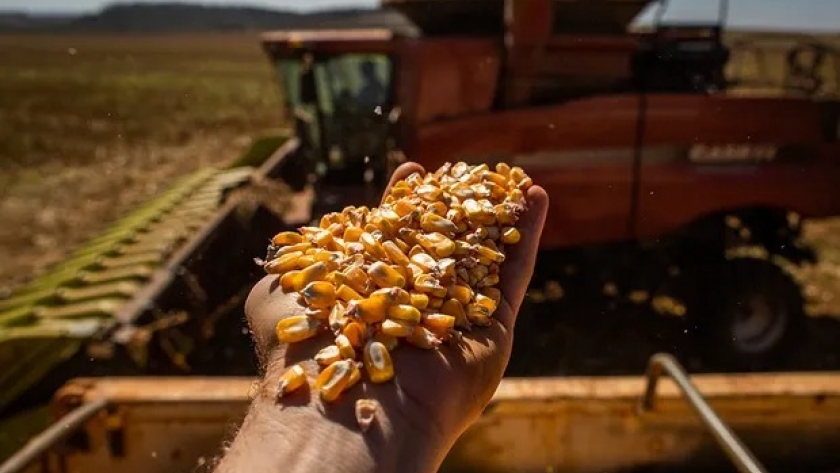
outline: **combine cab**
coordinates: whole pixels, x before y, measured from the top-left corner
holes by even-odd
[[[116,227],[52,272],[0,302],[0,361],[17,369],[3,379],[0,409],[20,409],[42,400],[71,376],[106,374],[252,374],[254,363],[247,335],[241,332],[241,303],[260,273],[251,258],[262,256],[268,236],[347,205],[376,204],[391,171],[407,158],[433,169],[447,161],[504,162],[523,167],[552,197],[532,287],[536,290],[561,283],[568,299],[590,306],[607,292],[615,296],[668,294],[687,337],[667,343],[693,346],[713,370],[769,370],[801,340],[804,317],[800,289],[785,269],[815,258],[799,241],[802,219],[840,215],[840,103],[799,85],[780,94],[742,94],[726,74],[730,56],[721,25],[655,25],[649,32],[628,32],[628,24],[651,2],[635,0],[384,0],[386,25],[263,33],[263,47],[278,71],[295,134],[260,167],[205,172]],[[494,408],[453,455],[467,465],[486,467],[483,456],[520,430],[499,431],[498,425],[520,425],[536,414],[548,414],[543,439],[555,439],[533,451],[532,463],[504,457],[493,460],[498,467],[577,466],[583,471],[607,471],[628,466],[694,465],[710,451],[709,440],[689,419],[659,417],[656,426],[631,416],[639,380],[509,380],[504,383]],[[218,444],[222,425],[239,417],[247,391],[243,381],[157,380],[74,382],[58,395],[59,414],[68,404],[93,402],[79,416],[97,414],[84,433],[70,439],[78,447],[55,465],[79,465],[82,470],[150,471],[150,450],[180,468]],[[818,433],[838,431],[831,409],[840,391],[823,377],[797,391],[798,376],[770,375],[747,382],[713,376],[697,381],[771,457],[813,447],[817,466],[826,464]],[[524,360],[541,348],[534,342],[556,324],[552,306],[535,299],[523,307],[509,377],[545,376],[547,370]],[[156,416],[192,411],[179,438],[166,439],[167,446],[185,444],[183,451],[134,442],[155,440]],[[586,445],[619,432],[626,436],[613,456],[599,463]],[[766,433],[758,426],[773,421],[780,435]],[[686,446],[675,440],[688,431],[696,443]],[[802,443],[786,451],[781,434]],[[206,400],[213,409],[181,409]],[[826,428],[814,420],[815,411],[825,415]]]

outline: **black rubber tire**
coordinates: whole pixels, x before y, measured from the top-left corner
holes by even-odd
[[[689,319],[703,364],[716,371],[743,372],[776,370],[782,368],[782,364],[803,340],[806,318],[804,310],[804,300],[799,285],[784,269],[768,260],[753,258],[736,258],[718,263],[706,273],[705,282],[699,285],[701,290],[695,304],[697,310]]]

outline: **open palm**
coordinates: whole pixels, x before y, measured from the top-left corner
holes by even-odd
[[[450,445],[475,420],[490,400],[500,381],[510,356],[513,340],[513,329],[517,313],[522,303],[535,262],[538,246],[548,207],[548,197],[542,188],[535,185],[527,192],[528,209],[522,216],[518,225],[521,233],[521,242],[508,248],[506,259],[501,267],[499,288],[502,292],[502,299],[489,326],[476,328],[454,344],[445,344],[435,351],[423,350],[408,346],[399,347],[392,353],[396,375],[394,382],[382,384],[361,383],[347,392],[337,401],[324,408],[337,413],[336,418],[352,422],[355,402],[361,398],[376,399],[388,415],[402,415],[430,434]],[[267,371],[277,371],[302,361],[313,378],[319,369],[311,360],[317,351],[333,342],[332,336],[326,335],[288,346],[278,344],[273,329],[280,318],[303,314],[304,308],[298,304],[296,295],[283,293],[275,276],[267,276],[254,287],[246,304],[246,312],[259,357]],[[414,172],[426,172],[417,163],[406,163],[399,167],[392,176],[385,195],[393,184]],[[285,398],[282,402],[317,402],[306,388]]]

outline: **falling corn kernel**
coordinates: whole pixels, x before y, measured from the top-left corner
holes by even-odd
[[[335,337],[334,343],[321,349],[313,358],[322,369],[313,386],[325,402],[337,400],[343,392],[364,380],[380,384],[394,378],[395,373],[389,352],[404,344],[431,351],[445,342],[460,344],[462,330],[489,325],[502,299],[498,278],[510,246],[521,242],[518,220],[527,209],[526,192],[533,183],[521,168],[502,163],[471,165],[462,162],[444,165],[433,173],[414,173],[395,183],[377,208],[347,206],[339,212],[326,213],[314,224],[275,234],[269,247],[268,260],[261,263],[267,273],[277,275],[284,294],[296,293],[304,313],[278,322],[276,330],[279,341],[293,344],[327,331]],[[301,367],[289,369],[282,391],[289,392],[307,381]],[[373,411],[363,402],[363,412],[364,419]]]
[[[372,399],[357,399],[355,407],[355,416],[358,424],[364,433],[368,430],[375,419],[375,415],[377,408],[377,402]]]
[[[306,376],[304,370],[301,365],[296,364],[291,367],[281,376],[279,384],[277,397],[280,398],[291,392],[292,392],[303,386],[306,382]]]

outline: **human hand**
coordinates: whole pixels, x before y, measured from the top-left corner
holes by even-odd
[[[528,209],[518,222],[522,240],[508,248],[505,262],[501,265],[499,288],[502,293],[502,299],[489,326],[479,327],[468,333],[456,344],[445,344],[434,352],[407,346],[396,349],[392,354],[396,375],[392,383],[376,384],[363,382],[341,395],[337,401],[323,406],[306,386],[284,397],[281,404],[315,406],[326,414],[328,420],[338,422],[355,430],[355,404],[358,399],[373,399],[379,403],[374,419],[388,428],[409,428],[428,446],[429,455],[437,456],[433,461],[440,461],[464,430],[475,421],[492,397],[501,379],[510,356],[513,340],[513,327],[534,267],[538,246],[548,207],[548,197],[541,187],[534,185],[527,192]],[[278,343],[274,330],[279,319],[304,313],[305,308],[299,304],[296,294],[286,294],[280,289],[276,274],[266,277],[255,286],[246,303],[246,312],[260,360],[264,364],[265,376],[261,395],[271,398],[275,395],[279,378],[286,368],[296,363],[302,363],[313,380],[319,370],[312,358],[320,349],[334,342],[328,334],[288,346]],[[385,193],[398,181],[415,172],[425,173],[417,163],[406,163],[399,167],[392,176]]]

